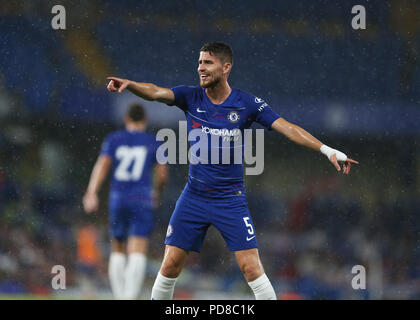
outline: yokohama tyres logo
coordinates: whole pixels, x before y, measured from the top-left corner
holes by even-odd
[[[213,135],[220,136],[227,136],[231,137],[238,136],[242,133],[241,132],[239,129],[219,129],[211,128],[204,126],[202,126],[202,132]]]

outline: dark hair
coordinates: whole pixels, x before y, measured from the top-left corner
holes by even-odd
[[[141,121],[145,119],[146,115],[145,109],[144,108],[141,104],[135,103],[130,105],[127,111],[127,115],[129,119],[135,122]]]
[[[208,52],[212,55],[214,55],[219,58],[222,62],[223,63],[228,62],[232,64],[233,64],[233,51],[231,47],[227,44],[223,42],[212,42],[204,44],[200,50],[200,52],[203,51]]]

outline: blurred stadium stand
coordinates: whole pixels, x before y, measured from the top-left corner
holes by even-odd
[[[361,32],[350,28],[352,1],[266,1],[210,1],[142,2],[131,0],[109,2],[96,0],[88,2],[61,1],[67,10],[67,31],[56,31],[51,28],[51,10],[49,1],[16,1],[1,5],[0,15],[0,293],[54,294],[50,286],[52,265],[66,265],[68,288],[80,288],[86,296],[95,295],[95,290],[109,294],[106,257],[109,251],[107,234],[106,189],[102,192],[103,206],[98,216],[86,217],[81,211],[81,199],[104,135],[117,127],[116,109],[122,107],[123,100],[106,92],[106,75],[114,75],[168,87],[197,84],[196,66],[200,47],[207,41],[224,40],[233,46],[235,57],[230,84],[265,99],[279,114],[307,129],[327,144],[338,148],[361,162],[348,178],[338,175],[322,156],[295,146],[271,132],[266,134],[264,175],[246,177],[249,205],[258,233],[262,261],[281,299],[418,299],[420,295],[420,200],[419,191],[420,163],[418,141],[420,133],[420,4],[414,1],[366,1],[368,28]],[[177,298],[253,298],[221,236],[210,230],[201,255],[191,255],[176,291]],[[151,287],[163,253],[163,240],[170,214],[186,180],[187,166],[171,167],[170,182],[157,216],[158,225],[153,236],[146,288]],[[85,267],[78,257],[78,234],[87,225],[94,226],[102,256],[93,267]],[[351,267],[358,264],[366,266],[368,274],[367,290],[352,290],[351,285]],[[174,128],[183,114],[165,113],[165,106],[147,105],[163,110],[152,114],[150,132],[159,130],[157,117],[166,117]],[[86,277],[92,281],[86,288]],[[148,299],[147,288],[142,296]]]

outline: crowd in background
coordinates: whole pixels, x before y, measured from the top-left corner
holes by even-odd
[[[304,150],[271,133],[266,136],[265,169],[261,176],[246,176],[247,196],[257,233],[262,261],[280,297],[333,299],[346,298],[417,298],[419,293],[420,252],[418,248],[418,235],[420,228],[418,185],[398,178],[402,163],[394,157],[386,157],[388,148],[395,145],[395,141],[368,141],[364,147],[351,148],[355,144],[345,140],[336,142],[357,154],[362,166],[354,168],[351,176],[342,176],[321,156],[311,151]],[[94,295],[95,290],[107,291],[107,259],[109,252],[107,213],[107,187],[101,194],[101,212],[90,217],[82,212],[81,200],[101,139],[110,128],[89,128],[71,136],[75,145],[86,143],[87,154],[68,148],[67,139],[62,139],[64,131],[70,134],[71,128],[50,126],[42,129],[28,124],[31,140],[36,133],[41,142],[20,146],[3,138],[0,177],[0,292],[9,293],[53,294],[51,269],[55,265],[64,265],[67,271],[67,285],[71,288],[85,288],[85,281],[89,282],[90,294]],[[246,295],[248,290],[233,256],[216,230],[210,228],[201,254],[192,253],[187,262],[185,278],[179,285],[181,297],[193,297],[196,290],[230,292]],[[157,225],[150,242],[148,282],[152,281],[163,254],[163,241],[170,215],[186,180],[187,165],[170,166],[170,181],[156,214]],[[351,288],[352,268],[355,264],[365,266],[371,280],[366,291],[356,291]],[[381,164],[373,168],[372,149],[376,158],[382,158]],[[98,138],[87,143],[85,134]],[[43,162],[46,153],[51,161]],[[14,162],[5,162],[10,157],[15,158]]]

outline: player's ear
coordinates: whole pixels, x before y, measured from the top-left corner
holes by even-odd
[[[232,66],[233,65],[229,62],[225,62],[223,68],[224,73],[229,74],[231,70]]]

